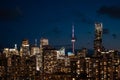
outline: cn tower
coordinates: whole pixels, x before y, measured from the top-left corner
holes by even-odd
[[[74,48],[75,50],[75,44],[74,46],[75,41],[74,30],[74,25],[72,25],[72,40],[71,38],[72,45],[72,49],[73,55],[75,53]]]

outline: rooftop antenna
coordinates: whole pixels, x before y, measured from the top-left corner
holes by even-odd
[[[15,44],[14,48],[17,50],[17,44]]]
[[[37,46],[37,39],[35,39],[35,46]]]

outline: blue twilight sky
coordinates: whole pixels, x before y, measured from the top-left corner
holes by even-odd
[[[0,1],[0,28],[1,26],[0,33],[0,37],[1,35],[0,42],[0,47],[13,47],[15,43],[19,44],[20,46],[22,39],[26,38],[29,39],[31,44],[35,43],[34,42],[35,37],[39,40],[42,37],[48,38],[51,45],[66,45],[71,44],[71,32],[72,24],[74,24],[75,28],[76,44],[76,48],[78,48],[85,47],[90,49],[93,48],[94,32],[94,23],[97,22],[102,22],[104,30],[103,41],[105,48],[110,49],[112,49],[111,48],[120,50],[120,0],[4,0]]]

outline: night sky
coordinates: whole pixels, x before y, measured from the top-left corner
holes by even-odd
[[[76,44],[76,48],[80,48],[85,47],[91,49],[93,48],[94,32],[94,23],[97,22],[102,22],[103,24],[104,35],[103,36],[103,43],[106,49],[116,49],[120,50],[120,0],[1,0],[0,3],[0,37],[1,35],[0,42],[0,46],[1,48],[6,47],[14,47],[14,43],[15,45],[16,43],[20,46],[22,40],[25,38],[29,39],[31,44],[35,43],[34,42],[35,37],[39,40],[42,37],[48,38],[51,45],[66,45],[71,44],[71,32],[72,24],[74,24],[75,28]]]

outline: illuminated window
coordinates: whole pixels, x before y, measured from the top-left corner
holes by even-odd
[[[104,61],[104,65],[107,65],[106,61],[105,63]]]

